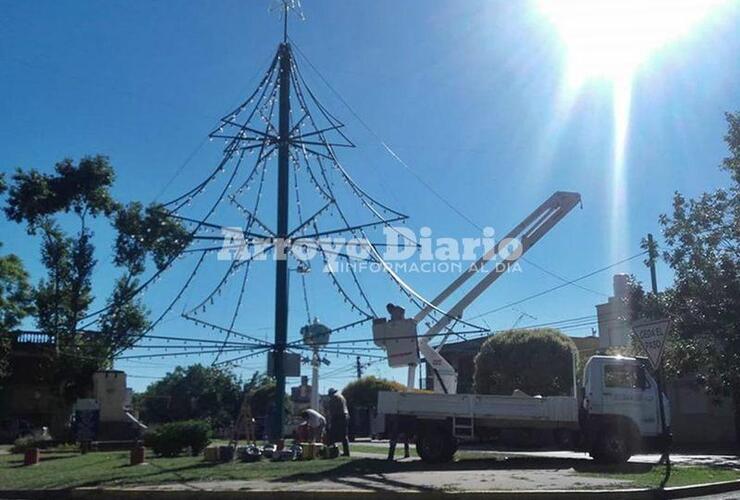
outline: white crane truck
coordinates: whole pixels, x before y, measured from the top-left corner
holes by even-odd
[[[417,454],[426,462],[446,462],[453,458],[459,442],[471,441],[506,431],[548,433],[561,448],[586,450],[598,461],[610,463],[626,462],[634,453],[656,446],[663,435],[658,400],[658,387],[643,359],[617,356],[593,356],[585,363],[581,388],[577,386],[576,371],[577,362],[574,354],[571,395],[558,396],[527,395],[518,390],[512,395],[457,394],[457,372],[439,352],[451,331],[450,324],[462,320],[462,312],[530,248],[581,201],[578,193],[556,192],[455,280],[413,318],[403,318],[403,308],[389,304],[390,319],[378,318],[373,321],[373,335],[376,344],[385,349],[390,367],[408,366],[407,392],[380,392],[378,398],[378,414],[385,417],[387,427],[416,441]],[[420,353],[425,358],[428,370],[432,371],[434,392],[413,392],[416,367],[421,361]],[[438,307],[470,278],[479,273],[484,277],[446,312]],[[433,314],[436,318],[422,324],[428,328],[423,335],[418,335],[416,327]],[[482,272],[485,265],[498,256],[501,261],[489,272]],[[443,338],[442,343],[433,348],[429,342],[440,334]],[[667,400],[664,396],[664,411],[668,422]]]

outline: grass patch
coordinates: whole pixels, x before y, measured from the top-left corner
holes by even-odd
[[[96,452],[83,455],[43,453],[40,465],[26,467],[22,465],[23,457],[19,455],[0,455],[0,489],[59,489],[86,486],[119,486],[198,481],[227,480],[273,480],[298,474],[323,474],[341,466],[351,459],[343,458],[295,462],[272,462],[265,460],[250,464],[236,462],[224,464],[215,464],[203,461],[203,457],[147,458],[148,465],[129,466],[129,452]]]
[[[740,479],[740,471],[732,469],[713,467],[685,466],[672,466],[671,475],[666,487],[673,487],[736,480]],[[614,479],[622,479],[632,481],[635,487],[641,487],[654,488],[660,485],[664,477],[665,467],[661,466],[651,466],[649,470],[637,470],[633,472],[609,471],[594,473],[590,472],[581,474],[587,476]]]
[[[357,443],[350,443],[350,453],[355,452],[375,454],[387,456],[388,452],[388,446],[377,446],[365,444]],[[401,446],[397,446],[396,453],[397,457],[399,454],[399,448],[402,456],[403,452],[403,445],[399,445]]]

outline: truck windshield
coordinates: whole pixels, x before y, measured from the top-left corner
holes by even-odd
[[[613,364],[604,366],[604,386],[610,388],[644,389],[644,387],[641,387],[641,382],[639,374],[639,367],[634,365]],[[647,384],[647,381],[642,382]]]

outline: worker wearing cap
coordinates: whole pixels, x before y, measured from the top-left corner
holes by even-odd
[[[346,400],[335,388],[330,388],[328,392],[329,397],[328,408],[329,417],[328,430],[328,442],[331,446],[337,442],[342,442],[343,452],[343,456],[350,456],[348,436],[349,414]]]

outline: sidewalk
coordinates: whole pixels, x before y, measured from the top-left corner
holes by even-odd
[[[433,491],[456,492],[464,491],[469,492],[499,490],[544,490],[624,488],[630,485],[629,481],[580,476],[573,470],[539,469],[535,471],[511,470],[455,470],[447,471],[371,473],[352,476],[338,476],[327,478],[311,478],[286,482],[280,482],[256,480],[246,481],[235,480],[229,481],[213,481],[169,484],[132,488],[140,491],[161,490],[276,491],[308,491],[405,492],[429,492]]]

